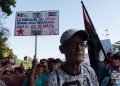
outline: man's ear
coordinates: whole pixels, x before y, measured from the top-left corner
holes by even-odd
[[[64,49],[62,45],[61,46],[60,44],[59,49],[62,54],[64,53]]]

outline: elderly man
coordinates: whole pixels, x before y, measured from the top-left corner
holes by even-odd
[[[62,65],[61,66],[61,67],[56,70],[52,71],[48,76],[44,84],[44,86],[99,86],[98,81],[96,75],[94,71],[90,66],[86,65],[83,63],[82,63],[84,59],[84,54],[86,46],[86,42],[88,38],[88,33],[83,30],[70,29],[66,31],[62,34],[60,41],[61,44],[59,48],[61,53],[65,55],[66,62]]]

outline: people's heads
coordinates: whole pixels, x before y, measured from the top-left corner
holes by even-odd
[[[108,60],[110,60],[110,62],[113,54],[114,53],[109,52],[107,54]]]
[[[5,70],[2,75],[10,75],[11,74],[10,70]]]
[[[44,71],[48,71],[48,61],[45,59],[41,59],[40,61],[40,65],[41,63],[43,65],[43,69]]]
[[[49,71],[51,71],[57,69],[57,63],[55,59],[53,58],[49,58],[48,61],[48,67]]]
[[[23,66],[23,63],[21,63],[20,66]]]
[[[35,71],[36,76],[37,75],[41,75],[43,72],[43,65],[41,64],[37,64]]]
[[[56,59],[57,65],[57,67],[60,67],[62,63],[62,61],[58,58]]]
[[[119,52],[114,54],[113,53],[112,60],[112,65],[116,66],[120,66],[120,53]]]
[[[47,62],[47,59],[40,59],[40,63],[45,62]]]
[[[106,53],[107,58],[104,59],[105,62],[109,64],[111,64],[112,58],[113,53],[109,52]]]
[[[24,66],[22,62],[19,67],[22,69],[20,70],[24,70]]]
[[[87,32],[83,30],[70,29],[66,31],[62,34],[60,41],[61,44],[59,48],[61,52],[61,53],[65,54],[66,60],[66,61],[74,63],[81,63],[83,61],[84,57],[84,53],[86,45],[86,44],[85,40],[86,42],[88,38],[88,36]]]
[[[111,52],[107,52],[108,59],[110,57],[112,57],[112,53]]]
[[[120,66],[119,67],[118,65],[117,70],[120,74]]]
[[[19,74],[24,73],[24,70],[23,69],[19,67],[15,67],[14,72],[16,73],[14,74]]]

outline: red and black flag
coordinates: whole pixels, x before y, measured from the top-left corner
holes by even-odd
[[[106,55],[102,45],[99,38],[97,33],[92,22],[86,9],[83,3],[84,2],[80,2],[82,3],[83,12],[83,16],[84,20],[85,30],[88,32],[89,36],[89,40],[87,41],[88,47],[88,51],[90,62],[90,63],[94,70],[95,68],[95,71],[97,67],[97,63],[99,60],[101,52],[102,53],[106,59]]]

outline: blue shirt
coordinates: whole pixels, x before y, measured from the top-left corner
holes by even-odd
[[[43,86],[43,81],[42,76],[38,76],[35,78],[35,82],[36,86]],[[28,80],[27,76],[23,81],[22,86],[29,86],[27,84]]]
[[[43,83],[42,76],[38,76],[37,78],[36,76],[35,82],[36,86],[43,86]]]
[[[50,73],[48,71],[44,71],[42,74],[42,77],[43,83],[44,81],[48,75]]]
[[[109,83],[112,83],[112,86],[120,86],[120,78],[116,79],[111,79],[111,76],[107,76],[109,77],[105,77],[102,82],[101,86],[108,86]]]

